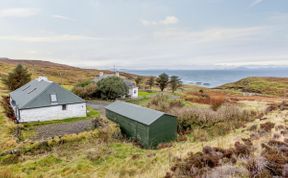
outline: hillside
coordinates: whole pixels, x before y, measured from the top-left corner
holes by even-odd
[[[237,90],[237,91],[253,93],[264,95],[280,96],[284,96],[287,91],[288,85],[288,78],[265,77],[264,77],[248,77],[250,78],[245,78],[233,83],[229,83],[216,88],[220,89]]]
[[[62,64],[59,64],[47,61],[37,60],[17,60],[5,58],[0,58],[0,69],[1,67],[0,76],[4,75],[11,71],[17,64],[21,64],[26,66],[32,74],[32,78],[34,78],[38,76],[47,76],[50,80],[54,81],[63,85],[72,85],[81,81],[94,78],[100,72],[111,73],[111,71],[98,70],[94,69],[84,69],[76,67],[74,67]],[[136,76],[134,75],[125,73],[121,73],[121,75],[125,76],[128,78],[133,78]]]

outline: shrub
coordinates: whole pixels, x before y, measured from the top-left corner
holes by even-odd
[[[120,98],[124,96],[127,96],[128,92],[128,87],[122,79],[118,77],[110,77],[100,80],[97,84],[97,90],[99,93],[101,98],[104,99],[113,99]]]
[[[168,95],[160,94],[155,96],[154,96],[147,105],[147,107],[157,110],[165,112],[167,112],[171,113],[173,109],[178,108],[182,108],[184,106],[184,102],[180,99],[170,99]]]
[[[210,102],[211,108],[215,111],[219,108],[220,108],[221,105],[224,104],[225,100],[224,96],[216,96],[214,97],[210,97]]]
[[[1,102],[1,104],[4,110],[5,115],[13,121],[16,121],[17,120],[14,114],[14,112],[10,104],[10,98],[7,96],[3,96]]]
[[[1,169],[0,172],[0,177],[3,178],[20,178],[20,176],[15,176],[12,170],[11,170],[7,168],[3,169]]]
[[[269,132],[274,128],[275,124],[276,123],[273,123],[269,121],[270,122],[268,122],[261,124],[260,123],[260,128],[267,132]]]
[[[226,133],[232,129],[242,127],[244,122],[250,121],[250,113],[242,110],[238,107],[230,104],[226,104],[222,106],[216,111],[211,110],[213,109],[197,108],[185,108],[174,110],[172,114],[176,115],[178,120],[178,132],[181,132],[195,128],[206,128],[211,130],[211,133],[216,134],[215,131],[219,131],[219,133],[223,132]]]
[[[95,95],[96,97],[97,85],[94,83],[90,83],[86,85],[82,84],[76,85],[72,90],[72,92],[82,98],[89,99],[94,97]]]
[[[207,141],[209,137],[209,136],[206,130],[202,129],[194,129],[192,133],[192,134],[194,141]]]

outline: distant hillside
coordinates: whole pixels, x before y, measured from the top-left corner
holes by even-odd
[[[245,78],[236,82],[223,85],[219,87],[216,88],[221,89],[223,89],[236,90],[244,92],[255,93],[266,95],[283,96],[284,96],[286,92],[288,96],[288,78],[265,77],[264,77],[248,77],[250,78]]]
[[[94,78],[95,76],[99,74],[99,72],[111,73],[111,71],[107,71],[91,69],[84,69],[76,67],[74,67],[62,64],[59,64],[47,61],[37,60],[17,60],[5,58],[0,58],[0,76],[5,75],[13,69],[17,64],[21,64],[26,66],[32,74],[33,79],[34,78],[40,76],[46,76],[51,80],[64,85],[72,85],[81,81]],[[134,78],[137,76],[135,75],[121,72],[121,75],[125,76],[128,78]]]

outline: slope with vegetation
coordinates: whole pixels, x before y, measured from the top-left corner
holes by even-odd
[[[35,78],[39,76],[45,76],[49,78],[49,80],[53,81],[62,85],[67,85],[69,86],[74,85],[82,81],[90,80],[92,79],[101,72],[104,72],[108,74],[112,72],[111,71],[107,71],[92,69],[84,69],[76,67],[69,66],[67,65],[54,63],[46,61],[32,60],[15,60],[4,58],[0,58],[0,69],[1,67],[0,76],[5,75],[16,67],[17,64],[21,64],[27,67],[32,74],[32,78]],[[121,71],[121,75],[126,77],[129,78],[136,78],[136,75],[129,74],[127,73],[122,73]]]
[[[216,88],[220,89],[239,90],[237,91],[252,93],[264,95],[281,96],[283,96],[287,94],[288,82],[288,78],[284,78],[266,77],[250,77],[238,81],[236,82],[223,85]]]
[[[198,176],[219,177],[223,176],[230,177],[256,177],[285,175],[287,156],[285,151],[287,138],[287,117],[286,104],[276,105],[271,105],[265,110],[268,102],[232,101],[227,96],[227,91],[201,88],[192,86],[183,86],[181,90],[176,90],[174,94],[166,85],[164,92],[152,87],[146,92],[140,91],[143,96],[136,100],[130,101],[155,109],[167,112],[178,116],[178,131],[179,135],[176,141],[159,145],[157,149],[151,150],[143,149],[136,143],[122,136],[117,126],[95,113],[95,123],[96,129],[82,132],[77,134],[69,134],[62,136],[54,136],[46,140],[34,140],[28,139],[34,134],[29,130],[41,125],[50,123],[39,123],[23,126],[26,130],[22,139],[17,139],[17,126],[0,112],[0,177],[165,177],[192,177]],[[62,84],[75,85],[80,77],[75,79],[67,77]],[[9,91],[0,84],[0,95],[7,95]],[[5,75],[8,71],[9,65],[11,70],[14,64],[5,65]],[[58,81],[62,80],[57,75],[53,75]],[[57,73],[56,68],[47,68]],[[272,152],[268,149],[277,150],[277,154]],[[87,77],[91,74],[82,74]],[[76,72],[83,69],[75,69]],[[43,70],[48,69],[43,66]],[[1,112],[4,107],[0,107]],[[71,122],[67,120],[62,122]]]

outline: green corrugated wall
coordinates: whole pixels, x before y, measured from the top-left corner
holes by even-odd
[[[151,147],[155,147],[156,146],[160,143],[163,143],[171,141],[176,139],[177,135],[177,124],[176,117],[168,115],[164,115],[161,117],[156,121],[152,124],[150,126],[149,133],[150,137],[149,140],[149,144]]]
[[[147,125],[140,123],[128,118],[118,114],[109,110],[106,110],[106,114],[107,118],[119,124],[120,127],[123,133],[124,133],[129,137],[137,139],[145,148],[151,148],[156,147],[159,143],[163,142],[167,142],[175,139],[177,133],[176,118],[173,116],[168,115],[164,115],[161,117],[156,121],[150,125]]]

